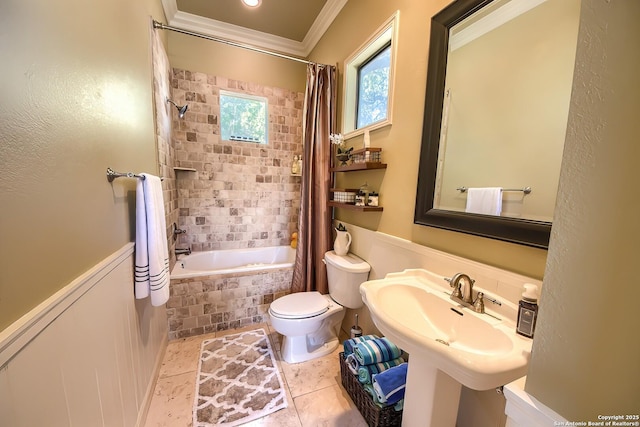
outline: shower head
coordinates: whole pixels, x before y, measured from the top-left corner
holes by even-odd
[[[183,105],[185,106],[180,106],[175,103],[175,102],[168,98],[166,98],[166,101],[174,105],[177,109],[179,113],[179,118],[183,118],[188,108],[188,104]]]

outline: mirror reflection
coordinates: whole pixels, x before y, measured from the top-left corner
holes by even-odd
[[[432,18],[422,141],[414,223],[543,248],[548,246],[566,129],[577,42],[580,0],[456,0]],[[488,195],[494,208],[481,210],[469,209],[467,204]]]
[[[436,186],[434,208],[448,210],[547,221],[552,221],[567,123],[576,48],[579,1],[553,0],[500,0],[494,2],[450,29]]]

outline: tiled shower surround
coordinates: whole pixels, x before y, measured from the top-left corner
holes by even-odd
[[[171,280],[171,295],[167,304],[167,309],[169,320],[169,340],[224,330],[237,328],[268,321],[268,307],[273,300],[289,293],[293,271],[291,267],[259,273],[230,274]]]
[[[191,247],[193,251],[289,245],[290,234],[297,229],[301,190],[301,177],[291,175],[291,165],[294,156],[302,153],[302,121],[304,93],[270,87],[174,68],[171,85],[173,99],[180,104],[186,103],[190,106],[184,119],[174,122],[173,136],[176,166],[194,168],[196,172],[176,172],[176,185],[178,192],[179,226],[187,232],[179,236],[178,247]],[[265,144],[221,140],[219,120],[219,93],[220,89],[265,97],[268,101],[269,127],[269,142]]]
[[[165,184],[169,187],[174,208],[168,216],[187,232],[178,236],[175,246],[199,251],[289,245],[291,233],[297,230],[301,191],[301,177],[290,175],[293,156],[302,154],[302,125],[304,94],[280,88],[275,88],[174,68],[171,77],[171,98],[180,105],[189,104],[187,114],[181,120],[173,110],[172,146],[160,151],[160,163],[167,166],[169,179]],[[292,272],[290,268],[260,273],[230,274],[187,279],[171,279],[171,295],[167,305],[169,321],[169,339],[173,339],[250,325],[267,321],[269,304],[275,299],[290,292]],[[220,89],[268,98],[269,142],[265,144],[220,140],[219,93]],[[177,170],[174,175],[174,167],[195,169],[195,172]]]

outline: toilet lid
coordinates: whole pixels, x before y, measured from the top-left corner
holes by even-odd
[[[325,261],[339,269],[351,273],[366,273],[370,271],[371,267],[367,262],[352,254],[348,254],[344,256],[337,255],[334,250],[326,252],[324,257]]]
[[[271,303],[270,310],[277,316],[285,318],[301,318],[312,317],[323,313],[328,310],[328,300],[318,292],[314,291],[310,292],[301,292],[286,295],[277,299]]]

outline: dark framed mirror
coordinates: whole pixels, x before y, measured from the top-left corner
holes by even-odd
[[[445,181],[446,190],[455,195],[445,197],[442,182],[445,158],[441,142],[446,132],[452,133],[449,113],[450,89],[447,85],[447,67],[451,53],[450,42],[456,47],[456,40],[450,39],[458,28],[466,28],[475,17],[488,15],[490,10],[501,7],[510,0],[456,0],[432,18],[422,141],[414,223],[439,228],[541,248],[548,247],[557,187],[557,175],[549,190],[535,183],[532,193],[537,199],[520,192],[519,203],[532,205],[543,196],[550,199],[551,213],[541,216],[531,215],[479,214],[466,212],[464,208],[466,193],[461,187],[487,187],[491,185],[473,185],[488,182],[486,177],[475,177],[469,173],[456,181],[455,185]],[[555,157],[552,161],[559,175],[569,102],[575,50],[574,45],[574,58],[569,58],[566,50],[555,53],[556,57],[563,59],[565,72],[562,89],[554,78],[526,84],[533,87],[537,84],[545,85],[542,89],[536,88],[537,92],[547,90],[557,98],[551,98],[547,93],[539,100],[524,100],[525,105],[539,103],[542,110],[567,102],[554,116],[564,121],[564,130],[561,123],[550,126],[536,118],[534,122],[542,128],[558,128],[554,138],[558,139]],[[474,160],[481,169],[483,165],[480,155],[468,154],[473,158],[458,162],[457,168],[474,169]],[[495,178],[503,181],[508,189],[516,181],[524,187],[529,186],[530,176],[508,180],[503,176]],[[538,157],[532,150],[542,151],[536,142],[525,148],[520,160]],[[545,159],[541,166],[535,165],[538,175],[548,174],[549,161]],[[484,77],[478,77],[471,85],[480,86],[485,84]],[[546,1],[549,7],[563,7],[561,2]],[[472,73],[476,72],[474,63],[467,63],[466,67]],[[566,45],[570,47],[572,34],[568,34]],[[508,108],[517,109],[508,101],[504,103]],[[454,99],[460,99],[459,86],[458,93],[454,92]],[[521,24],[514,21],[508,24],[517,27]],[[451,156],[447,154],[446,161],[452,164]],[[449,201],[454,199],[453,203],[442,203],[443,198]],[[473,148],[479,152],[484,152],[486,148]],[[570,31],[577,33],[577,23]],[[539,135],[537,141],[549,139]],[[462,208],[455,207],[455,203],[462,203]],[[528,133],[535,126],[529,125]],[[510,74],[522,74],[519,70]],[[574,12],[568,9],[566,15]],[[446,121],[443,127],[443,115]],[[557,95],[562,90],[562,97]],[[514,147],[509,146],[507,152]],[[557,15],[557,9],[552,12]],[[557,44],[554,40],[551,45]]]

